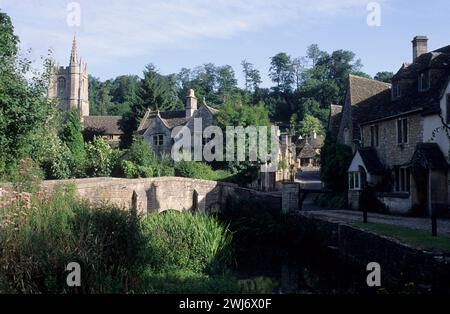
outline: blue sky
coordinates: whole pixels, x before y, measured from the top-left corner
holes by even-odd
[[[72,38],[75,32],[78,38],[79,54],[88,62],[90,74],[105,80],[123,74],[141,74],[146,64],[154,63],[163,74],[176,73],[183,67],[193,67],[210,62],[220,65],[228,64],[233,66],[242,86],[241,62],[244,58],[255,64],[262,74],[265,86],[271,86],[267,74],[271,57],[279,52],[286,52],[294,57],[303,56],[307,47],[316,42],[322,50],[331,51],[341,49],[353,50],[364,65],[363,70],[372,75],[379,71],[397,71],[403,62],[410,62],[412,58],[411,40],[417,34],[429,36],[429,49],[436,49],[450,44],[449,30],[450,26],[450,1],[444,0],[415,1],[399,0],[381,0],[381,27],[371,27],[367,26],[367,8],[368,0],[140,0],[80,0],[81,22],[79,27],[69,26],[66,21],[68,16],[67,5],[72,1],[58,0],[0,0],[0,9],[11,16],[17,33],[21,39],[23,52],[31,48],[33,57],[45,55],[48,49],[52,48],[54,59],[62,65],[68,64]]]

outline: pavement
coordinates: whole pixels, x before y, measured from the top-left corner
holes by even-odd
[[[431,234],[431,219],[427,218],[407,217],[368,213],[368,223],[376,223],[392,225],[424,231],[429,231]],[[305,209],[306,215],[318,218],[344,223],[354,223],[363,221],[363,217],[362,212],[343,210],[316,210],[312,211]],[[438,234],[443,234],[450,235],[450,219],[438,219]]]
[[[331,220],[343,223],[349,223],[362,222],[362,212],[336,209],[323,209],[314,203],[314,198],[316,194],[309,194],[303,204],[303,211],[308,215],[324,219]],[[431,232],[431,218],[426,218],[408,217],[369,213],[368,216],[368,221],[374,223],[386,224],[393,225]],[[320,169],[305,169],[296,175],[296,182],[300,183],[304,189],[313,190],[320,190],[322,186],[322,182],[320,180]],[[438,219],[438,234],[445,234],[450,235],[450,219]]]

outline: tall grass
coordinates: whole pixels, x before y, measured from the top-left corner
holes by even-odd
[[[219,283],[224,292],[237,287],[237,282],[227,271],[231,255],[231,232],[213,217],[200,214],[168,212],[164,214],[153,214],[145,216],[142,220],[130,211],[123,210],[107,204],[94,205],[76,199],[73,186],[62,186],[51,196],[34,194],[30,208],[17,205],[0,209],[0,293],[141,293],[210,291],[215,282]],[[69,288],[66,284],[67,273],[65,269],[70,262],[78,262],[81,267],[81,288]]]
[[[226,271],[230,262],[232,254],[231,241],[232,243],[232,235],[230,231],[216,219],[208,215],[188,212],[181,213],[174,211],[169,211],[162,214],[152,214],[145,217],[142,222],[142,228],[146,238],[145,245],[146,258],[149,266],[153,271],[162,272],[177,270],[185,270],[197,273],[204,273],[212,275],[222,273]]]

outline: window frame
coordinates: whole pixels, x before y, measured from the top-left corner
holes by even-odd
[[[379,147],[379,125],[377,124],[375,124],[370,126],[370,143],[371,147]]]
[[[418,84],[419,92],[424,92],[429,90],[431,86],[430,81],[430,75],[428,70],[427,72],[423,72],[419,74]],[[425,89],[424,86],[424,81],[427,83]]]
[[[402,93],[400,82],[394,82],[392,86],[392,95],[393,99],[397,99],[401,97],[401,91]]]
[[[158,147],[160,147],[164,145],[164,134],[156,134],[154,135],[153,136],[153,146]]]
[[[400,145],[408,144],[409,142],[409,124],[408,117],[402,117],[397,119],[397,128],[396,126],[397,132],[397,144]]]
[[[352,191],[361,191],[362,189],[362,177],[361,172],[357,171],[352,171],[354,172],[349,172],[348,176],[349,184],[349,190]]]
[[[394,171],[395,181],[395,187],[394,185],[395,192],[400,193],[406,193],[410,194],[411,192],[411,169],[408,167],[397,166]]]

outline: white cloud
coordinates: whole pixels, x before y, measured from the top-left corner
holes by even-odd
[[[66,5],[71,1],[51,0],[0,0],[0,7],[13,16],[15,25],[25,47],[32,47],[41,53],[49,47],[55,48],[55,58],[62,61],[68,58],[68,45],[71,40],[71,35],[76,31],[84,55],[88,57],[90,63],[111,62],[121,58],[137,58],[162,49],[195,49],[195,45],[206,39],[231,38],[245,32],[263,31],[271,26],[284,24],[294,27],[298,24],[344,14],[352,14],[356,8],[364,11],[368,0],[194,0],[133,0],[129,1],[117,0],[80,0],[82,12],[81,28],[71,28],[66,25]]]

